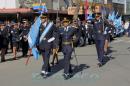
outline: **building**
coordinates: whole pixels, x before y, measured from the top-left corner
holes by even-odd
[[[125,0],[112,0],[113,7],[113,11],[114,10],[120,14],[122,15],[125,14]]]
[[[0,7],[0,19],[18,19],[18,17],[21,17],[28,18],[28,16],[31,16],[32,17],[34,12],[33,11],[31,8],[32,8],[32,4],[38,2],[38,3],[43,2],[45,2],[47,6],[48,10],[48,13],[52,15],[51,17],[54,18],[56,18],[58,12],[59,16],[60,14],[62,15],[67,14],[67,10],[65,8],[66,4],[65,4],[64,0],[1,0]]]
[[[10,8],[8,9],[13,8],[19,8],[19,4],[17,0],[9,0],[11,1],[7,0],[0,0],[0,9],[6,9]],[[10,3],[11,3],[11,4],[10,5]]]
[[[125,15],[130,15],[130,0],[126,0],[126,8]]]

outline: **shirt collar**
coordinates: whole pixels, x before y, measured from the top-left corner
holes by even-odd
[[[47,26],[47,22],[46,21],[43,25],[45,28]]]

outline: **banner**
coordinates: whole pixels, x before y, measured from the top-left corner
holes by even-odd
[[[77,7],[68,7],[68,15],[74,15],[76,13]],[[83,13],[83,7],[81,6],[79,10],[79,13],[78,14],[82,15]]]
[[[86,0],[85,3],[85,19],[87,20],[88,15],[88,11],[89,5],[88,0]]]
[[[38,12],[39,14],[43,13],[47,13],[48,11],[45,3],[40,3],[42,4],[38,3],[35,3],[31,6],[33,6],[33,10],[39,11]]]

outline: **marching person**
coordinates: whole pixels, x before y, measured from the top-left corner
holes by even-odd
[[[43,58],[44,62],[43,66],[42,67],[41,76],[42,74],[43,78],[47,78],[49,74],[50,71],[51,73],[51,70],[49,62],[51,51],[53,48],[53,41],[57,40],[56,39],[57,31],[56,27],[53,25],[50,29],[48,33],[46,35],[42,40],[40,44],[39,42],[39,48]],[[49,23],[47,14],[43,14],[41,17],[42,22],[41,27],[40,33],[43,33],[46,27],[47,27]],[[50,41],[48,41],[52,39],[53,37],[55,40]]]
[[[108,50],[110,37],[109,31],[112,29],[109,27],[108,21],[107,19],[105,24],[104,22],[104,34],[105,38],[104,51],[105,55],[107,55],[108,54]]]
[[[19,45],[20,38],[19,34],[20,36],[19,31],[18,24],[17,23],[13,23],[11,30],[12,39],[13,49],[13,56],[14,54],[13,60],[17,60],[16,53],[17,55],[17,49]]]
[[[5,62],[5,56],[8,45],[8,35],[9,35],[8,31],[5,27],[5,24],[1,23],[3,24],[0,24],[0,43],[1,57],[1,62]]]
[[[85,20],[81,22],[83,23],[80,25],[80,26],[82,34],[84,41],[83,47],[84,46],[86,45],[86,40],[87,36],[86,32],[87,30],[85,26],[86,22]]]
[[[99,60],[98,66],[101,67],[105,64],[104,51],[105,38],[104,35],[104,28],[103,24],[104,26],[103,21],[101,17],[101,13],[96,13],[95,17],[94,26],[94,32],[95,40],[96,48],[98,56],[98,62]]]
[[[76,29],[70,26],[69,24],[69,20],[65,18],[64,17],[63,23],[63,27],[60,28],[59,31],[62,42],[62,50],[64,57],[64,72],[63,76],[65,80],[71,78],[72,76],[72,70],[70,62],[71,57],[73,50],[72,44],[73,40],[73,37],[76,32]]]
[[[88,42],[89,46],[90,45],[95,43],[93,37],[93,25],[91,20],[87,20],[86,26],[87,30]]]
[[[78,25],[78,20],[77,19],[73,19],[73,21],[71,25],[75,30],[76,31],[73,37],[74,38],[74,46],[78,47],[77,46],[82,46],[83,45],[83,41],[82,42],[80,42],[80,38],[82,37],[82,28]],[[80,44],[81,43],[81,44]]]
[[[107,56],[109,52],[109,46],[110,38],[110,34],[112,33],[112,29],[115,27],[112,25],[112,22],[108,20],[104,20],[104,26],[105,30],[104,31],[105,41],[104,50],[105,56]]]
[[[128,38],[130,35],[130,22],[127,20],[126,19],[124,26],[125,34]]]
[[[28,52],[29,47],[28,42],[27,35],[28,37],[29,29],[30,29],[29,24],[27,20],[24,20],[23,22],[22,33],[21,31],[20,37],[22,37],[21,44],[22,42],[22,54],[23,52],[22,57],[26,57]]]
[[[57,40],[53,42],[53,51],[52,49],[53,56],[52,54],[53,58],[52,56],[52,62],[51,63],[53,67],[54,65],[54,64],[58,64],[59,63],[58,59],[58,55],[59,47],[60,46],[59,43],[59,35],[58,33],[56,38]],[[58,31],[61,26],[61,23],[60,19],[57,19],[56,22],[56,28]],[[56,59],[56,63],[55,62]]]

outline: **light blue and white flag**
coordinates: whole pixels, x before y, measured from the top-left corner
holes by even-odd
[[[41,22],[40,15],[36,20],[34,24],[31,26],[28,36],[28,40],[29,46],[32,50],[32,53],[35,59],[37,60],[39,57],[39,53],[36,47],[36,45],[38,41],[39,33]]]
[[[29,47],[32,48],[36,45],[37,40],[39,33],[41,22],[40,15],[32,26],[31,26],[28,36]]]

